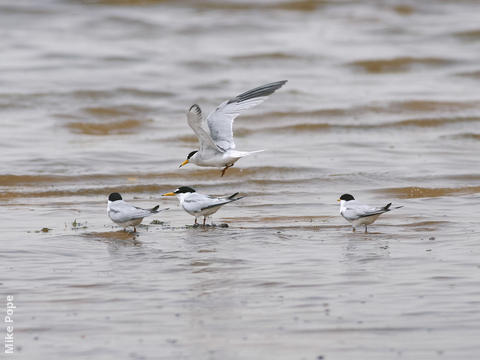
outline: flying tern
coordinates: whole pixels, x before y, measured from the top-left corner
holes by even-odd
[[[288,81],[284,80],[266,84],[245,92],[233,98],[222,103],[212,112],[207,116],[206,120],[209,131],[205,130],[202,125],[203,121],[203,117],[201,109],[197,104],[192,105],[187,113],[187,121],[199,140],[199,149],[191,152],[187,155],[187,159],[179,166],[181,167],[189,163],[204,167],[223,167],[221,176],[241,158],[265,150],[249,151],[239,151],[235,150],[235,143],[233,137],[233,123],[235,119],[240,113],[257,105],[264,101],[273,93],[284,85]]]

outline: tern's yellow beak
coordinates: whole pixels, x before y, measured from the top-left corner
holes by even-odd
[[[337,199],[337,202],[340,202],[341,200],[342,199]]]
[[[187,159],[178,167],[181,167],[189,163],[189,159]]]
[[[166,193],[161,196],[173,196],[177,195],[173,192],[168,192],[170,193]]]

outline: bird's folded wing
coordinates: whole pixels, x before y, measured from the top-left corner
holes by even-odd
[[[245,92],[223,103],[219,106],[207,117],[207,121],[211,137],[216,145],[223,150],[234,149],[235,145],[233,138],[233,122],[240,113],[261,103],[266,100],[268,96],[284,85],[287,81],[280,81],[268,84],[267,84]]]
[[[220,198],[203,194],[198,193],[194,193],[189,196],[183,202],[183,206],[186,210],[196,212],[215,207],[223,205],[238,199],[234,199]]]
[[[233,201],[234,200],[229,200],[221,201],[220,198],[217,202],[207,206],[203,207],[202,210],[203,210],[207,209],[221,206],[229,203]]]
[[[343,216],[348,219],[352,219],[352,220],[360,218],[365,217],[382,214],[383,213],[387,211],[389,211],[383,208],[374,207],[362,206],[348,207],[348,205],[344,211]]]
[[[150,210],[139,208],[124,202],[116,204],[115,203],[111,205],[111,217],[116,221],[122,222],[142,218],[151,215],[152,213]]]
[[[200,147],[200,152],[203,152],[208,149],[212,149],[217,151],[221,151],[214,142],[211,137],[202,127],[203,119],[202,113],[200,108],[198,105],[194,104],[189,110],[187,114],[187,120],[188,124],[192,129],[196,135],[199,141]]]
[[[193,193],[186,197],[183,202],[183,206],[187,211],[191,211],[196,212],[200,211],[206,207],[210,205],[212,205],[215,200],[206,195],[198,193]]]

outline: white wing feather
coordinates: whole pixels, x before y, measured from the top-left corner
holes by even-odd
[[[202,128],[203,118],[202,113],[200,108],[197,104],[192,105],[187,114],[187,121],[189,125],[196,135],[199,141],[200,148],[200,152],[203,152],[208,149],[212,150],[221,151],[214,142],[209,134]]]

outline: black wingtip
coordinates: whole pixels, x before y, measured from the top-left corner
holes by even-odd
[[[389,210],[389,209],[392,204],[393,203],[391,203],[387,204],[385,207],[384,205],[384,210]]]
[[[158,212],[159,206],[159,205],[156,206],[150,209],[150,212],[154,213]]]
[[[200,105],[194,104],[190,107],[189,112],[192,112],[192,109],[196,114],[200,115],[201,114],[201,110],[199,106]]]
[[[237,193],[228,198],[230,200],[232,201],[230,202],[237,201],[246,197],[246,194],[245,196],[235,197],[233,197],[239,194]]]
[[[237,194],[238,196],[239,192],[237,192],[232,195],[227,198],[229,199],[233,199]]]
[[[251,99],[259,97],[269,96],[284,85],[288,81],[286,80],[269,83],[247,91],[239,95],[228,101],[228,103],[238,102],[242,102]]]

